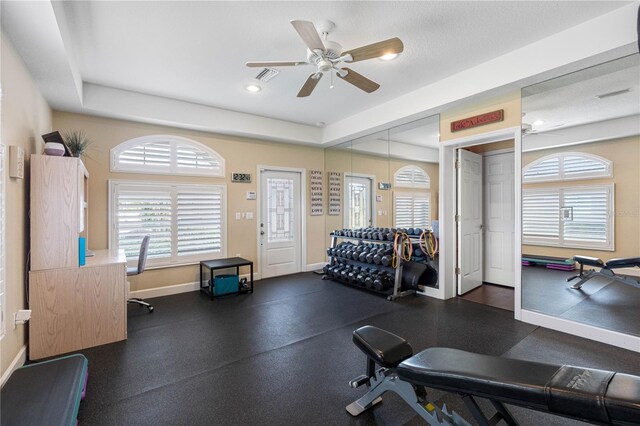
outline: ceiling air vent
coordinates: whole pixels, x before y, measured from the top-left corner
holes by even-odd
[[[271,68],[264,68],[256,77],[257,80],[261,81],[266,83],[267,82],[277,75],[279,72],[278,70]]]

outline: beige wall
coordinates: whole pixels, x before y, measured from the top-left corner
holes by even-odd
[[[640,257],[640,136],[626,138],[585,144],[563,148],[552,149],[523,153],[522,160],[523,167],[541,157],[564,151],[584,152],[598,155],[613,161],[613,178],[582,180],[563,182],[537,183],[524,184],[522,189],[550,186],[579,186],[615,183],[615,251],[590,250],[581,248],[559,248],[529,245],[523,245],[522,252],[528,254],[570,258],[577,254],[601,258],[605,261],[612,258],[621,257]]]
[[[28,218],[29,176],[29,154],[42,151],[43,144],[40,136],[51,131],[51,110],[36,86],[24,64],[3,33],[1,39],[1,86],[2,90],[1,107],[1,141],[8,156],[8,146],[15,145],[22,147],[25,151],[25,179],[9,178],[6,171],[6,268],[6,308],[5,312],[6,334],[1,343],[1,370],[3,374],[26,342],[25,333],[26,326],[18,326],[14,331],[12,323],[13,314],[18,310],[26,308],[25,285],[24,275],[29,236]]]
[[[84,161],[90,175],[89,202],[89,248],[94,249],[108,248],[108,179],[122,179],[201,183],[225,183],[227,188],[227,256],[238,254],[254,261],[255,271],[259,271],[256,234],[258,217],[256,200],[245,200],[247,191],[257,191],[257,165],[261,165],[324,170],[324,154],[323,149],[239,138],[180,129],[55,111],[53,115],[54,128],[61,131],[75,129],[84,131],[93,142],[88,152],[89,158]],[[225,160],[226,178],[218,178],[111,173],[109,169],[109,150],[127,140],[137,137],[168,134],[185,137],[204,144],[218,152]],[[131,278],[132,290],[145,289],[199,281],[199,268],[195,265],[149,270],[139,276]],[[324,216],[306,215],[307,230],[307,264],[324,262]],[[251,184],[230,182],[230,172],[247,172],[253,174]],[[254,212],[254,220],[235,220],[235,212]]]
[[[440,140],[443,141],[481,134],[510,127],[520,127],[521,123],[521,97],[520,90],[506,95],[478,103],[469,104],[459,108],[455,108],[440,114]],[[504,117],[503,121],[498,122],[451,133],[451,122],[462,119],[497,110],[504,109]]]

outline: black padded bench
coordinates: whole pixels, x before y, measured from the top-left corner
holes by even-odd
[[[0,400],[2,411],[0,422],[2,426],[32,425],[65,426],[76,426],[79,407],[80,402],[84,395],[88,371],[88,360],[82,355],[76,354],[60,358],[24,366],[16,370],[10,377],[1,391]]]
[[[508,424],[518,424],[503,404],[511,404],[598,424],[631,425],[640,423],[640,377],[608,371],[565,365],[561,366],[473,353],[449,348],[430,348],[413,355],[407,352],[408,343],[400,337],[375,327],[365,326],[353,332],[354,343],[365,353],[368,359],[383,367],[368,377],[369,392],[346,408],[353,415],[357,415],[380,402],[382,393],[388,390],[396,392],[408,403],[430,424],[467,424],[457,413],[447,411],[446,406],[441,409],[426,400],[426,388],[436,389],[459,394],[479,424],[494,424],[503,419]],[[487,419],[473,397],[487,398],[497,411],[492,419]]]
[[[576,255],[572,259],[580,265],[579,274],[567,279],[568,282],[573,280],[579,278],[578,282],[571,286],[572,289],[580,289],[585,282],[596,276],[603,276],[634,287],[640,288],[640,282],[630,277],[618,275],[612,269],[640,267],[640,257],[628,258],[617,258],[609,260],[605,263],[601,259],[592,257]],[[584,269],[584,265],[599,268],[599,270],[592,269],[585,273]]]

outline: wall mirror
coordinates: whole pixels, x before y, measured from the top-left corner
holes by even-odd
[[[524,88],[522,92],[522,250],[523,256],[522,279],[522,309],[625,334],[640,336],[640,270],[637,263],[640,257],[640,59],[636,54]]]

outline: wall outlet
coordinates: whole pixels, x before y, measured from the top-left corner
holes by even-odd
[[[235,219],[237,220],[241,220],[242,216],[243,215],[239,212],[236,212],[235,215]]]
[[[247,212],[246,211],[246,216],[245,216],[247,220],[252,220],[254,217],[253,212],[251,211]]]

